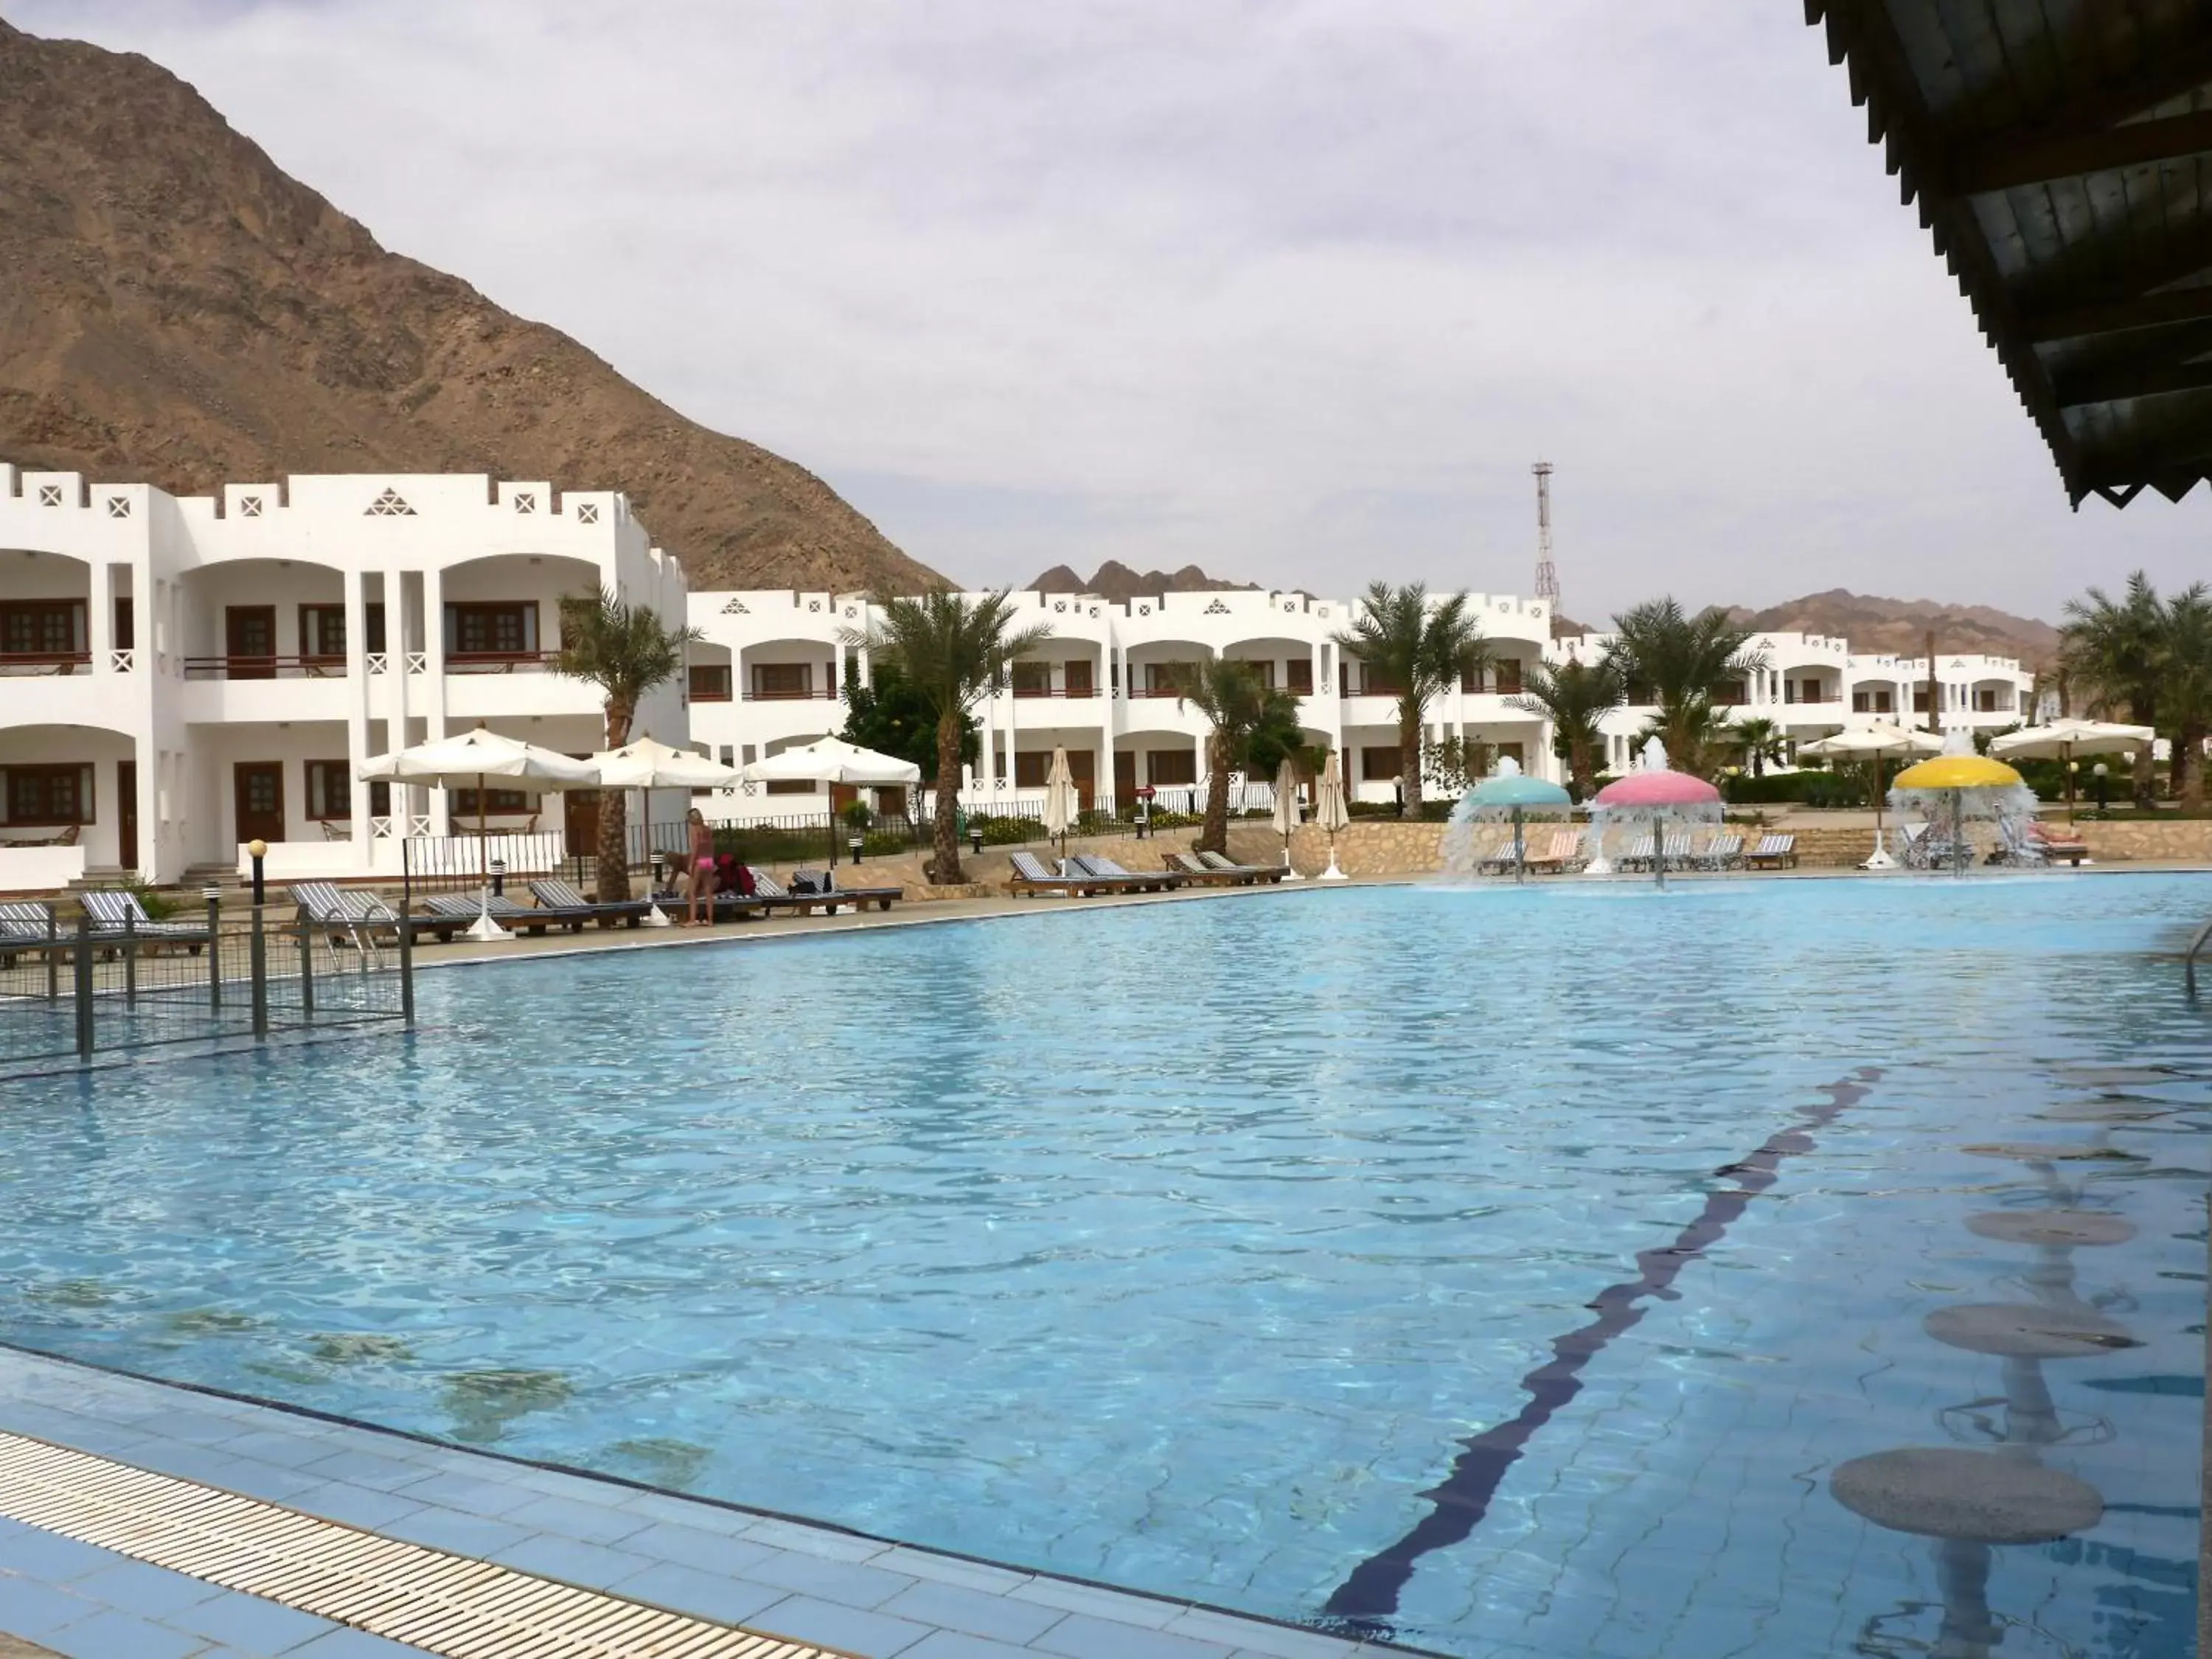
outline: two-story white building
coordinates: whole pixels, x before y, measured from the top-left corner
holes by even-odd
[[[1754,635],[1745,651],[1763,659],[1764,665],[1733,684],[1717,689],[1717,701],[1735,721],[1764,718],[1779,728],[1790,758],[1797,744],[1878,721],[1917,727],[1927,725],[1929,694],[1927,659],[1856,653],[1844,638],[1798,633]],[[1939,656],[1936,684],[1941,727],[1976,732],[2001,730],[2033,719],[2034,676],[2014,659],[1984,656]],[[1650,704],[1630,703],[1615,710],[1603,720],[1606,769],[1620,773],[1632,765],[1640,733],[1656,713]],[[1559,659],[1596,660],[1603,656],[1613,635],[1595,633],[1559,641],[1553,654]]]
[[[1048,629],[1048,637],[1012,665],[1006,684],[977,707],[982,751],[963,793],[978,806],[1042,791],[1052,752],[1062,747],[1086,805],[1105,796],[1127,805],[1140,786],[1179,793],[1205,783],[1206,721],[1176,693],[1183,665],[1213,657],[1250,661],[1268,684],[1294,694],[1310,742],[1345,754],[1348,781],[1363,799],[1389,800],[1400,769],[1395,694],[1334,640],[1349,625],[1353,606],[1297,592],[1172,592],[1118,602],[1090,594],[1017,592],[1013,627]],[[690,685],[692,739],[716,757],[739,765],[838,730],[844,718],[840,678],[870,677],[866,652],[850,642],[868,632],[873,612],[863,596],[785,592],[690,594],[690,622],[707,636],[694,650]],[[1497,661],[1490,672],[1439,697],[1426,712],[1431,736],[1479,740],[1542,769],[1549,766],[1544,720],[1511,704],[1526,669],[1547,650],[1548,616],[1542,604],[1510,596],[1473,596]],[[773,812],[766,791],[777,790],[790,813],[823,810],[826,799],[806,785],[786,784],[733,792],[725,811]]]
[[[622,495],[459,475],[295,477],[285,483],[227,484],[216,496],[179,498],[144,484],[110,484],[0,465],[0,891],[58,887],[92,871],[173,882],[196,868],[236,867],[241,842],[268,842],[270,873],[362,874],[398,869],[398,837],[436,835],[478,808],[471,793],[358,784],[356,772],[368,756],[482,725],[578,755],[605,746],[597,689],[549,672],[560,642],[560,599],[605,587],[679,619],[685,611],[681,571],[650,542]],[[492,790],[483,805],[502,829],[588,828],[569,820],[593,805]],[[671,685],[641,712],[640,724],[682,739],[682,688]]]

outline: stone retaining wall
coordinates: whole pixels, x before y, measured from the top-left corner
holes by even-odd
[[[2171,821],[2081,821],[2074,827],[2081,840],[2090,848],[2093,858],[2106,861],[2156,860],[2212,864],[2212,819]],[[2063,818],[2053,826],[2063,829]]]

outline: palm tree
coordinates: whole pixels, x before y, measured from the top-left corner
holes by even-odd
[[[2171,765],[2173,790],[2191,808],[2202,808],[2205,799],[2205,769],[2202,753],[2208,732],[2212,732],[2212,592],[2198,582],[2166,602],[2161,640],[2160,700],[2171,726]]]
[[[1290,742],[1295,745],[1302,736],[1297,723],[1297,698],[1266,683],[1253,663],[1215,656],[1190,665],[1177,677],[1177,711],[1188,702],[1211,723],[1207,750],[1208,789],[1198,849],[1225,854],[1229,782],[1232,770],[1255,771],[1255,748],[1264,735],[1266,750],[1279,765],[1287,726]]]
[[[559,605],[562,641],[555,672],[598,685],[602,693],[607,748],[618,748],[629,741],[637,708],[646,696],[684,671],[688,645],[704,637],[696,628],[671,629],[651,607],[622,601],[613,591],[603,588],[593,593],[562,597]],[[600,792],[597,842],[597,896],[601,902],[620,902],[629,898],[625,793],[620,789]]]
[[[2130,722],[2157,727],[2160,722],[2164,635],[2167,621],[2166,608],[2143,571],[2131,574],[2123,597],[2117,602],[2097,587],[2089,587],[2084,599],[2067,601],[2061,633],[2061,668],[2069,684],[2087,688],[2093,710],[2106,714],[2124,711]],[[2138,805],[2148,806],[2153,793],[2153,768],[2147,756],[2134,769],[2134,789]]]
[[[1785,752],[1785,734],[1777,723],[1762,716],[1735,722],[1729,729],[1729,736],[1741,747],[1754,777],[1763,777],[1765,765],[1769,760],[1782,760]]]
[[[1722,725],[1713,702],[1717,689],[1766,666],[1764,653],[1746,650],[1752,631],[1736,625],[1724,609],[1712,605],[1691,617],[1670,597],[1637,605],[1614,617],[1616,634],[1607,654],[1626,684],[1650,696],[1657,711],[1653,725],[1676,769],[1702,775],[1711,770]]]
[[[1421,804],[1420,744],[1427,702],[1486,667],[1492,655],[1463,592],[1431,605],[1422,583],[1395,589],[1378,580],[1370,586],[1349,629],[1334,635],[1334,643],[1362,659],[1371,681],[1388,687],[1396,695],[1401,773],[1407,815],[1419,817]]]
[[[876,599],[876,619],[866,632],[847,631],[847,643],[867,647],[873,660],[885,664],[903,678],[935,720],[936,770],[931,880],[941,885],[963,881],[958,854],[957,810],[963,745],[969,712],[1004,675],[1009,661],[1042,643],[1052,631],[1047,624],[1013,629],[1014,603],[1004,589],[971,599],[942,586],[912,598]]]
[[[1513,707],[1544,717],[1552,726],[1553,753],[1567,763],[1576,799],[1587,801],[1595,788],[1595,757],[1602,743],[1601,723],[1604,715],[1623,702],[1623,687],[1618,672],[1609,658],[1592,664],[1573,659],[1557,665],[1531,664],[1524,672],[1523,694],[1507,699]]]

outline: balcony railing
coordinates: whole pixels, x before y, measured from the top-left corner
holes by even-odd
[[[330,678],[344,677],[348,662],[344,655],[282,656],[226,655],[185,658],[182,671],[185,678],[244,680],[307,678]]]
[[[754,688],[746,691],[744,701],[751,702],[835,701],[838,694],[829,688],[775,690]]]
[[[0,674],[46,676],[75,674],[81,668],[88,668],[92,659],[89,652],[21,652],[17,653],[0,653]]]
[[[1059,688],[1016,685],[1011,693],[1015,699],[1054,698],[1091,699],[1098,695],[1094,687]]]
[[[550,672],[559,657],[558,651],[476,652],[448,652],[443,659],[447,672],[453,674],[488,674]]]

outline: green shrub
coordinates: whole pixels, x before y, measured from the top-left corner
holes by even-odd
[[[1795,804],[1812,808],[1861,808],[1871,805],[1868,777],[1861,769],[1842,772],[1804,770],[1756,776],[1743,773],[1722,780],[1723,798],[1729,805]]]

